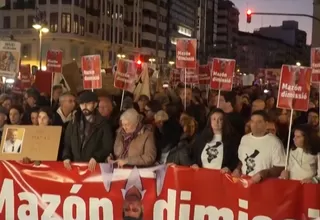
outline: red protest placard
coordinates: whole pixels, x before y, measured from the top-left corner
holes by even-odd
[[[320,47],[318,48],[312,48],[311,51],[311,59],[312,75],[312,82],[315,83],[319,83],[320,81]]]
[[[197,40],[195,39],[183,38],[179,38],[178,40],[177,38],[176,51],[176,68],[188,68],[193,69],[191,68],[196,68],[197,58],[196,60],[197,46]]]
[[[85,90],[92,89],[101,89],[102,87],[101,67],[101,62],[100,55],[89,55],[87,56],[83,56],[81,60],[81,67],[83,75],[83,87]]]
[[[114,87],[124,90],[131,91],[133,91],[133,87],[135,86],[135,82],[137,78],[137,66],[135,62],[130,60],[119,59],[117,63],[117,69],[115,73],[114,82]]]
[[[47,71],[57,73],[62,73],[62,51],[60,50],[48,50],[46,59],[46,63]]]
[[[199,84],[199,65],[198,62],[195,69],[190,69],[188,68],[184,69],[180,69],[180,82],[188,84]]]
[[[210,83],[210,65],[208,64],[204,65],[200,65],[199,68],[199,84],[202,85],[209,85]]]
[[[278,94],[277,108],[287,109],[291,109],[301,111],[308,111],[310,91],[311,77],[312,71],[311,67],[303,67],[291,65],[282,65],[280,80]]]
[[[212,63],[211,82],[210,84],[212,89],[219,90],[227,91],[231,91],[232,89],[233,83],[233,79],[235,68],[235,60],[231,59],[214,58]]]
[[[30,64],[24,64],[26,65],[21,64],[20,67],[20,75],[21,85],[21,89],[27,89],[31,87],[31,81],[32,83],[31,74],[31,68]]]
[[[172,68],[170,71],[170,81],[171,85],[175,86],[176,85],[180,83],[180,76],[181,72],[180,69]]]

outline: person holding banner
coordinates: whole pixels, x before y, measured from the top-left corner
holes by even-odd
[[[211,169],[216,169],[220,170],[225,173],[232,172],[237,166],[239,161],[238,158],[238,147],[240,143],[240,137],[234,131],[225,113],[220,109],[215,109],[210,113],[209,118],[209,122],[206,127],[202,134],[198,137],[194,143],[192,148],[193,152],[194,165],[192,167],[196,168],[201,167]]]
[[[252,113],[251,120],[251,133],[246,135],[242,137],[239,147],[238,154],[240,162],[237,168],[234,170],[233,175],[237,177],[244,175],[250,176],[253,183],[257,183],[261,181],[266,178],[273,177],[279,177],[285,165],[285,155],[284,148],[279,138],[267,132],[267,126],[268,118],[267,114],[263,111],[257,111]]]
[[[71,162],[89,162],[88,167],[90,171],[94,171],[97,164],[98,163],[104,162],[108,155],[112,154],[113,142],[111,127],[105,118],[101,116],[97,109],[98,103],[98,97],[94,92],[88,91],[83,91],[79,97],[80,111],[76,113],[72,121],[70,121],[65,132],[64,147],[62,158],[65,166],[68,170],[72,169]]]
[[[141,117],[138,112],[134,108],[130,108],[123,113],[120,118],[122,128],[118,131],[114,145],[114,157],[110,155],[107,159],[109,161],[113,161],[113,158],[120,168],[126,165],[133,166],[141,166],[145,167],[154,165],[155,163],[157,151],[155,145],[154,137],[153,133],[145,126],[141,122]]]
[[[312,126],[307,124],[299,125],[294,128],[293,146],[290,152],[288,165],[287,170],[283,170],[280,177],[282,179],[286,179],[299,180],[303,183],[311,183],[315,180],[314,177],[316,176],[318,166],[317,155],[319,152],[319,147],[320,139],[317,134],[314,130]]]

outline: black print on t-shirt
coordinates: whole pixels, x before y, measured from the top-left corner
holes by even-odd
[[[253,154],[250,155],[246,154],[245,162],[246,164],[247,169],[246,170],[246,174],[247,176],[250,172],[254,171],[256,165],[255,160],[255,159],[260,152],[257,150],[256,149],[253,153]]]
[[[210,146],[209,144],[209,146],[206,150],[208,157],[207,156],[208,163],[211,163],[212,160],[217,158],[218,154],[219,154],[219,152],[216,148],[220,146],[223,143],[219,142],[216,142],[215,145]]]

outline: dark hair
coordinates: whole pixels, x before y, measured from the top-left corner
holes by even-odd
[[[125,216],[125,215],[124,211],[122,214],[123,216],[123,220],[143,220],[143,212],[144,214],[143,210],[140,214],[140,216],[136,218],[136,217]]]
[[[34,112],[38,113],[40,108],[38,107],[32,107],[30,111],[30,115],[32,113],[36,113]]]
[[[319,115],[319,109],[315,108],[311,108],[307,111],[307,115],[309,115],[309,113],[314,113],[318,115]]]
[[[222,141],[225,142],[228,138],[233,137],[233,136],[235,133],[233,128],[226,114],[223,110],[219,108],[215,108],[209,113],[208,117],[208,121],[206,126],[202,134],[205,136],[203,137],[206,143],[210,142],[213,139],[214,135],[213,131],[211,127],[211,118],[213,114],[218,113],[223,115],[222,132]]]
[[[237,94],[233,91],[229,92],[231,91],[223,91],[225,92],[221,92],[220,96],[223,96],[225,100],[226,104],[228,102],[230,103],[232,107],[235,107],[236,103],[236,98]]]
[[[54,119],[53,118],[53,113],[51,108],[46,106],[47,107],[42,107],[39,109],[39,113],[42,112],[46,113],[50,120]]]
[[[24,110],[22,106],[20,105],[14,105],[10,108],[9,112],[9,114],[12,109],[16,109],[19,113],[21,116],[24,112]]]
[[[63,89],[61,85],[54,85],[52,89],[54,91],[58,89]]]
[[[297,125],[293,130],[293,132],[297,130],[301,131],[304,138],[304,152],[309,153],[313,155],[315,155],[320,152],[319,149],[320,138],[317,133],[317,132],[311,125],[307,124],[302,124],[304,125]],[[297,148],[293,143],[292,150],[293,148],[293,150]]]
[[[267,122],[270,121],[267,113],[263,110],[256,110],[258,111],[254,111],[251,115],[251,117],[254,116],[261,116],[264,120],[265,121]]]
[[[162,110],[162,106],[160,102],[156,100],[152,100],[148,102],[147,105],[153,113],[155,113],[161,110]]]

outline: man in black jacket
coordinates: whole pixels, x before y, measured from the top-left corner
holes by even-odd
[[[112,154],[113,148],[113,143],[112,132],[109,124],[105,118],[101,116],[97,110],[98,102],[98,98],[96,94],[90,91],[84,91],[79,97],[79,102],[81,111],[77,112],[73,120],[69,122],[65,134],[63,155],[62,156],[65,167],[70,170],[71,168],[71,162],[89,162],[88,167],[90,171],[94,171],[96,164],[105,161],[108,155]]]

